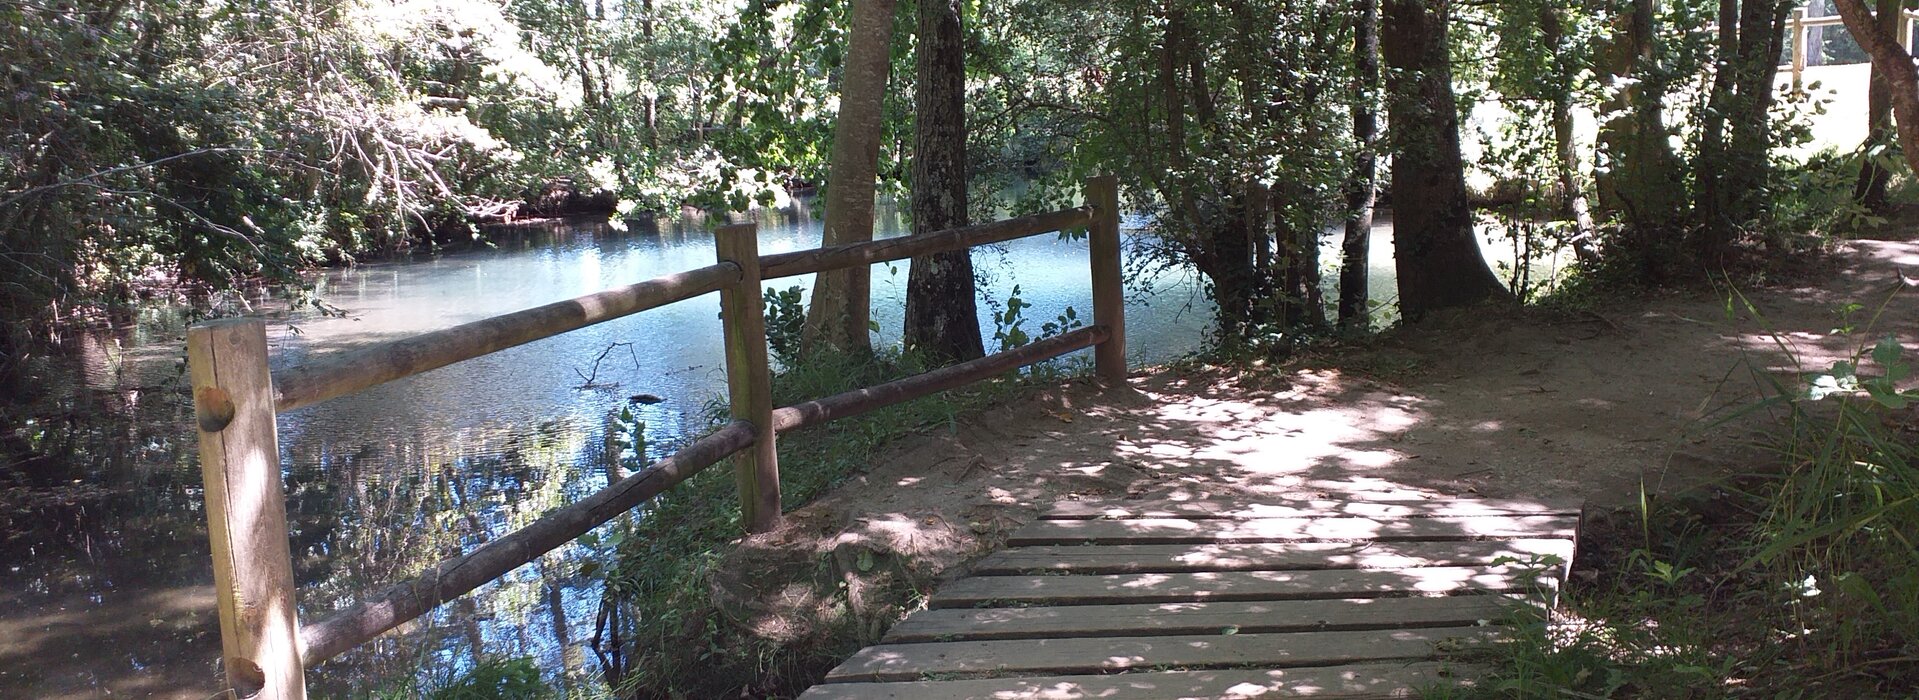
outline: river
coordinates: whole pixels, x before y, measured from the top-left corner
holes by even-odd
[[[604,440],[608,414],[630,404],[658,446],[702,428],[724,385],[717,298],[709,295],[469,361],[282,415],[279,429],[302,617],[316,620],[349,596],[401,579],[454,552],[511,530],[606,483]],[[181,341],[189,318],[178,308],[153,307],[106,330],[65,335],[17,367],[6,404],[25,407],[29,448],[59,457],[0,470],[0,677],[0,698],[207,697],[218,685],[218,639]],[[230,311],[266,314],[276,370],[324,355],[710,264],[715,256],[705,220],[690,216],[619,228],[604,224],[545,225],[493,233],[492,246],[327,271],[313,280],[320,307],[234,294],[220,303]],[[447,672],[481,655],[532,656],[557,683],[591,686],[598,676],[587,643],[600,593],[571,574],[579,567],[563,549],[309,675],[319,692],[349,695],[373,683]],[[1019,287],[1030,334],[1070,306],[1086,319],[1091,308],[1085,242],[1044,235],[976,251],[984,299],[1002,303]],[[1191,274],[1173,272],[1129,280],[1129,346],[1134,364],[1161,363],[1199,348],[1212,313]],[[763,254],[815,247],[821,227],[802,204],[758,214]],[[898,343],[907,264],[873,268],[875,345]],[[1391,294],[1390,221],[1376,228],[1371,282],[1380,295]],[[905,233],[897,211],[881,208],[879,236]],[[993,305],[982,305],[982,327],[991,335]],[[658,403],[632,404],[639,393],[661,397]],[[806,277],[773,286],[807,285]]]

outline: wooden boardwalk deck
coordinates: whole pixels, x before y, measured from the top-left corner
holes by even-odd
[[[1378,698],[1412,695],[1421,687],[1471,678],[1472,668],[1445,660],[1450,651],[1496,638],[1517,606],[1550,604],[1573,553],[1579,512],[1577,504],[1457,499],[1443,502],[1317,501],[1247,504],[1220,501],[1064,503],[1012,534],[1006,549],[984,558],[967,577],[946,584],[921,611],[898,623],[879,644],[860,651],[802,696],[802,700],[1085,698],[1124,700],[1231,697]]]

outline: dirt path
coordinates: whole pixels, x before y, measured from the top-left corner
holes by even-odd
[[[1834,333],[1847,302],[1865,304],[1858,326],[1903,283],[1900,268],[1919,274],[1919,242],[1860,241],[1841,253],[1814,286],[1785,286],[1748,293],[1763,320],[1711,293],[1640,300],[1570,317],[1532,312],[1440,320],[1327,360],[1259,375],[1161,369],[1135,376],[1130,389],[1105,389],[1081,380],[908,442],[866,475],[791,515],[787,529],[745,542],[733,562],[843,561],[843,583],[862,600],[861,587],[908,593],[871,596],[885,603],[862,613],[876,630],[920,591],[955,572],[1040,508],[1065,499],[1328,496],[1353,498],[1578,497],[1603,506],[1636,501],[1642,481],[1659,493],[1766,466],[1758,416],[1713,428],[1710,423],[1757,396],[1757,368],[1779,372],[1793,367],[1769,328],[1809,367],[1824,367],[1860,340]],[[765,632],[805,635],[806,619],[833,619],[845,606],[828,595],[793,595],[770,607],[738,589],[734,602],[752,610]],[[1870,337],[1896,331],[1909,345],[1919,340],[1919,290],[1908,290],[1889,304]]]

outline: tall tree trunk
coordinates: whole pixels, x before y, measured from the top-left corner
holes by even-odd
[[[965,105],[965,65],[960,0],[918,0],[918,45],[916,49],[916,131],[914,139],[911,191],[914,234],[922,234],[967,225],[968,213]],[[973,266],[968,249],[912,258],[910,267],[904,323],[905,344],[949,361],[975,359],[984,354],[976,304]]]
[[[1913,173],[1919,173],[1919,70],[1915,69],[1912,55],[1903,49],[1895,37],[1896,31],[1887,31],[1883,25],[1875,25],[1874,16],[1862,0],[1834,0],[1835,6],[1851,34],[1870,54],[1874,71],[1883,75],[1888,85],[1900,144],[1909,167]]]
[[[648,159],[657,159],[655,152],[658,148],[659,138],[657,115],[658,102],[655,52],[657,48],[655,44],[655,0],[641,0],[641,30],[646,58],[643,64],[647,74],[646,79],[655,86],[643,95],[642,108],[643,126]]]
[[[1697,160],[1702,167],[1695,168],[1694,212],[1701,229],[1722,229],[1728,206],[1723,182],[1728,174],[1723,164],[1727,154],[1726,135],[1727,123],[1735,109],[1740,0],[1718,0],[1713,77],[1706,108],[1699,117],[1701,121]],[[1694,239],[1703,237],[1703,230]]]
[[[1379,81],[1378,0],[1356,0],[1354,12],[1354,85],[1351,112],[1356,150],[1353,167],[1346,186],[1347,216],[1343,241],[1338,306],[1338,325],[1344,331],[1364,331],[1370,327],[1368,280],[1369,276],[1370,238],[1377,193],[1376,139],[1377,135],[1377,116],[1375,102]]]
[[[1429,311],[1511,296],[1481,256],[1474,234],[1473,217],[1466,195],[1447,29],[1451,0],[1386,0],[1380,36],[1381,52],[1387,71],[1389,141],[1394,157],[1391,175],[1395,228],[1394,252],[1402,314],[1410,321],[1417,321]]]
[[[1919,163],[1913,156],[1913,147],[1919,138],[1908,138],[1907,133],[1919,130],[1919,103],[1902,109],[1898,131],[1892,128],[1892,111],[1899,108],[1893,92],[1902,92],[1903,102],[1914,102],[1915,82],[1911,60],[1900,44],[1900,0],[1879,0],[1879,12],[1867,19],[1863,0],[1835,2],[1841,17],[1854,36],[1873,58],[1873,77],[1865,111],[1867,149],[1890,141],[1895,135],[1906,150],[1906,163]],[[1879,159],[1866,159],[1860,169],[1860,180],[1851,195],[1869,210],[1882,211],[1886,205],[1886,186],[1893,176],[1879,164]],[[1875,25],[1875,31],[1860,32],[1854,25]]]
[[[1741,233],[1769,219],[1770,199],[1765,190],[1770,174],[1771,135],[1769,113],[1786,17],[1793,3],[1789,0],[1720,0],[1718,45],[1713,85],[1702,133],[1696,172],[1695,227],[1688,240],[1692,259],[1707,270],[1718,269],[1730,263]]]
[[[1579,163],[1573,118],[1574,80],[1578,70],[1572,50],[1566,43],[1562,13],[1565,9],[1552,3],[1542,3],[1539,8],[1541,30],[1545,45],[1555,52],[1554,65],[1554,92],[1552,96],[1551,113],[1555,151],[1554,165],[1556,178],[1565,205],[1573,217],[1574,229],[1570,242],[1578,261],[1589,263],[1596,262],[1595,235],[1596,228],[1585,191],[1578,179]]]
[[[875,186],[883,117],[883,104],[889,77],[895,0],[852,0],[852,25],[842,79],[840,104],[830,156],[822,241],[827,246],[869,241],[873,238]],[[803,354],[813,354],[826,347],[848,352],[870,352],[870,271],[865,265],[821,273],[816,277],[803,334]]]

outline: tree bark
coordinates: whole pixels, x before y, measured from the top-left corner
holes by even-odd
[[[1834,0],[1835,6],[1851,34],[1871,56],[1874,71],[1882,75],[1889,87],[1892,111],[1895,117],[1898,138],[1909,168],[1919,174],[1919,73],[1916,69],[1911,55],[1900,46],[1893,31],[1887,31],[1883,25],[1875,26],[1874,17],[1862,0]]]
[[[657,63],[654,57],[658,48],[655,42],[655,0],[641,0],[641,20],[642,40],[646,54],[644,65],[649,81],[656,80]],[[648,159],[656,159],[659,142],[657,85],[642,97],[642,118]]]
[[[830,157],[822,242],[826,246],[869,241],[873,239],[875,186],[883,118],[883,104],[889,76],[895,0],[852,0],[852,24],[841,86],[841,97]],[[815,354],[825,347],[845,352],[870,352],[870,271],[864,267],[822,272],[816,277],[803,334],[803,354]]]
[[[1354,85],[1351,112],[1356,150],[1346,189],[1347,216],[1343,241],[1338,306],[1338,325],[1344,331],[1364,331],[1370,327],[1369,290],[1370,237],[1377,194],[1377,170],[1376,159],[1377,115],[1374,99],[1379,81],[1378,0],[1356,0],[1354,12]]]
[[[911,189],[914,234],[928,233],[968,225],[965,102],[966,78],[960,0],[919,0],[916,58],[916,124]],[[910,265],[904,324],[904,343],[946,361],[971,360],[984,355],[975,295],[974,274],[969,248],[913,258]]]
[[[1512,296],[1484,261],[1472,230],[1474,221],[1466,193],[1447,32],[1451,0],[1389,0],[1384,3],[1380,39],[1382,57],[1387,68],[1389,143],[1395,158],[1391,171],[1395,227],[1394,253],[1402,314],[1409,321],[1417,321],[1430,311]]]
[[[1880,159],[1872,156],[1872,151],[1890,144],[1896,137],[1892,122],[1891,86],[1885,72],[1875,63],[1871,69],[1868,102],[1868,136],[1861,149],[1866,156],[1863,160],[1853,199],[1870,211],[1881,212],[1886,210],[1891,171],[1883,166]],[[1900,0],[1877,0],[1876,23],[1884,31],[1896,37],[1900,28],[1899,14],[1903,4]]]
[[[1561,14],[1565,9],[1551,3],[1541,3],[1539,20],[1544,44],[1556,53],[1553,63],[1555,92],[1552,97],[1551,113],[1555,150],[1554,168],[1564,205],[1573,217],[1574,230],[1569,242],[1578,260],[1589,264],[1597,261],[1595,242],[1596,225],[1591,214],[1589,201],[1578,177],[1579,164],[1573,117],[1573,105],[1578,59],[1565,41],[1564,21]]]

